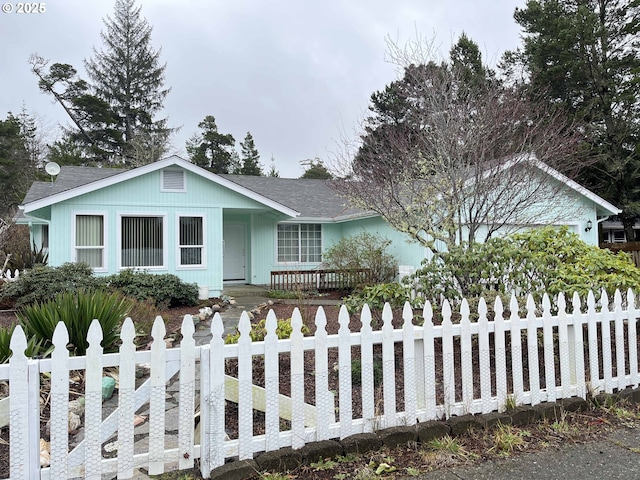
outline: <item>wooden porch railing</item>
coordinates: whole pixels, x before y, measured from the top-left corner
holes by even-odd
[[[290,291],[299,290],[303,291],[314,290],[322,291],[351,289],[358,285],[374,283],[372,272],[367,269],[346,270],[324,269],[318,270],[293,270],[271,271],[271,289]]]

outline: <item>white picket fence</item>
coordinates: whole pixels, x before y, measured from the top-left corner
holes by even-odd
[[[264,342],[250,342],[250,318],[244,313],[239,323],[240,339],[236,345],[224,345],[222,320],[216,313],[211,326],[212,339],[209,345],[195,347],[192,316],[185,316],[180,347],[168,349],[164,341],[165,329],[161,319],[156,319],[152,334],[154,341],[149,351],[135,351],[133,322],[128,318],[121,331],[122,345],[118,353],[102,354],[100,325],[94,320],[88,335],[89,347],[86,357],[69,357],[66,347],[69,336],[61,324],[54,334],[55,351],[50,359],[30,360],[23,355],[27,343],[22,329],[17,327],[10,343],[14,353],[8,365],[0,366],[0,381],[9,380],[10,478],[100,478],[106,473],[129,479],[140,466],[155,475],[176,464],[180,469],[193,468],[195,458],[204,477],[228,458],[252,459],[256,453],[289,446],[297,449],[311,442],[468,413],[486,413],[503,409],[510,395],[520,404],[530,404],[639,386],[637,324],[639,314],[633,293],[629,291],[625,302],[617,291],[611,310],[606,293],[601,296],[599,309],[590,293],[584,313],[579,298],[575,295],[569,313],[563,294],[556,299],[557,313],[553,314],[550,300],[545,294],[540,315],[529,297],[525,316],[519,316],[516,298],[511,299],[509,319],[503,319],[504,309],[499,297],[494,305],[495,321],[487,320],[487,304],[480,300],[477,322],[471,322],[468,303],[462,302],[459,323],[453,323],[449,302],[444,302],[435,324],[431,305],[424,306],[422,326],[414,325],[413,314],[408,305],[404,307],[402,328],[393,329],[390,306],[384,308],[382,330],[372,330],[370,310],[366,306],[359,317],[363,325],[358,333],[349,330],[350,319],[345,307],[340,308],[338,334],[327,335],[325,314],[320,308],[315,319],[315,336],[303,337],[301,315],[297,310],[292,317],[293,332],[289,340],[277,340],[275,315],[271,311],[266,322],[267,334]],[[70,452],[67,419],[70,371],[85,370],[85,440]],[[51,466],[40,468],[40,378],[50,374]],[[166,384],[174,374],[179,375],[179,420],[177,448],[165,448],[166,428],[165,408]],[[225,432],[225,397],[230,395],[224,364],[237,361],[237,434],[230,439]],[[105,367],[119,367],[118,409],[103,420],[101,382]],[[255,356],[264,361],[264,434],[254,435],[254,408],[258,393],[253,385]],[[149,410],[149,436],[144,451],[134,450],[134,413],[146,403]],[[279,367],[289,357],[290,423],[282,422]],[[101,446],[117,432],[118,457],[106,459]],[[150,364],[150,377],[136,388],[136,365]],[[194,435],[194,405],[197,389],[201,393],[199,436]],[[361,382],[352,383],[353,352],[360,352]],[[377,387],[374,381],[374,363],[381,360],[383,380]],[[315,399],[305,399],[305,381],[315,384]],[[337,389],[330,391],[330,380],[337,375]],[[311,414],[306,402],[316,406]],[[338,358],[335,367],[329,359]]]

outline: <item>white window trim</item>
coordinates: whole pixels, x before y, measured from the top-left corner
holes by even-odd
[[[107,212],[103,211],[72,211],[71,252],[71,257],[75,263],[76,261],[76,249],[77,251],[76,242],[76,216],[102,216],[103,220],[103,236],[102,259],[102,267],[98,268],[93,268],[92,270],[97,273],[108,272],[107,258],[108,258],[107,252],[108,248],[108,231]],[[49,242],[51,242],[51,236],[49,236]],[[51,229],[48,234],[51,235]]]
[[[187,191],[187,177],[185,169],[170,168],[166,168],[161,170],[160,181],[160,192],[184,193],[188,192]],[[164,187],[164,175],[165,171],[181,172],[183,177],[183,189],[168,189]]]
[[[274,242],[275,248],[275,256],[274,263],[279,266],[294,266],[309,267],[311,266],[316,267],[322,264],[322,260],[319,262],[303,262],[299,261],[287,262],[278,261],[278,225],[298,225],[307,224],[320,225],[320,244],[321,258],[324,252],[324,227],[322,223],[316,222],[277,222],[275,230],[275,238]],[[298,235],[300,232],[298,229]]]
[[[207,248],[207,238],[206,234],[207,230],[206,225],[206,215],[198,213],[176,213],[175,220],[175,241],[176,259],[175,257],[176,270],[201,270],[206,268],[207,262],[207,254],[206,256]],[[203,239],[201,259],[203,263],[195,265],[182,265],[181,262],[180,227],[180,217],[198,217],[202,219]]]
[[[118,214],[116,229],[116,260],[118,270],[129,270],[127,269],[150,271],[161,271],[168,270],[168,252],[169,248],[168,243],[168,231],[169,227],[166,213],[152,213],[146,212],[142,213],[130,212],[122,212]],[[121,239],[122,229],[122,217],[161,217],[163,220],[163,266],[135,267],[122,266],[122,243]]]

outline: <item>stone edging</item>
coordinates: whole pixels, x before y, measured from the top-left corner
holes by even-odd
[[[393,448],[412,442],[425,443],[433,439],[449,435],[455,436],[462,435],[470,430],[491,428],[499,423],[521,426],[533,423],[544,419],[559,418],[563,411],[574,412],[589,408],[589,402],[579,397],[572,397],[554,402],[546,402],[533,406],[520,406],[503,413],[495,412],[487,414],[455,416],[448,419],[422,422],[412,426],[403,426],[387,428],[373,433],[356,434],[340,440],[328,440],[309,443],[297,451],[289,447],[260,454],[253,460],[233,461],[211,471],[210,480],[241,480],[258,477],[258,471],[283,472],[293,470],[303,464],[309,464],[324,459],[349,454],[362,454],[378,450],[384,447]],[[615,394],[600,394],[590,400],[597,406],[614,404],[620,401],[640,403],[640,388],[634,389],[629,388]]]

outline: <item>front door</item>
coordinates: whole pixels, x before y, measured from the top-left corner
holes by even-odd
[[[223,229],[223,281],[246,281],[246,276],[245,267],[246,263],[245,252],[245,225],[238,223],[229,224],[225,223]]]

